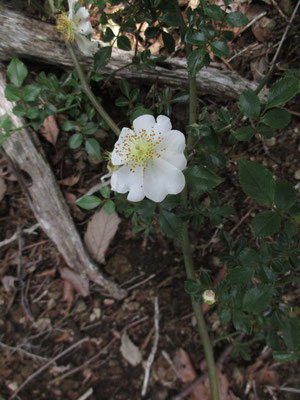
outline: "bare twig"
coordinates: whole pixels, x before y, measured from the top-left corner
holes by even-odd
[[[159,338],[159,314],[158,297],[154,297],[154,307],[155,311],[154,316],[154,328],[155,330],[153,344],[152,348],[146,363],[145,369],[145,373],[141,394],[143,398],[146,394],[147,389],[150,375],[150,370],[156,354]]]
[[[267,386],[273,390],[277,390],[293,393],[300,394],[300,389],[293,388],[289,387],[283,387],[277,388],[273,386]]]
[[[10,346],[4,343],[0,342],[0,347],[8,349],[14,352],[20,352],[24,354],[24,355],[37,360],[44,361],[49,361],[49,359],[45,357],[40,356],[29,352],[19,347]]]
[[[251,26],[256,22],[267,14],[268,13],[264,11],[264,12],[261,13],[255,17],[245,26],[241,29],[241,33],[248,29]]]
[[[37,370],[26,379],[21,385],[13,394],[10,398],[10,400],[14,399],[21,390],[30,382],[39,375],[51,365],[56,361],[83,343],[89,340],[89,338],[87,337],[80,340],[69,347],[60,353]]]
[[[133,285],[125,289],[128,291],[132,290],[132,289],[137,287],[143,284],[152,279],[157,275],[155,274],[151,274],[149,277],[144,280]]]
[[[249,210],[240,220],[231,230],[231,231],[228,233],[233,234],[236,229],[242,224],[244,220],[248,218],[250,214],[254,211],[254,207],[250,208]]]
[[[13,242],[18,239],[18,231],[11,236],[11,237],[0,242],[0,248],[4,246]],[[36,229],[40,227],[40,226],[39,222],[31,227],[22,231],[22,233],[31,234],[36,234]]]
[[[84,394],[80,396],[77,400],[85,400],[93,394],[93,388],[89,388]]]

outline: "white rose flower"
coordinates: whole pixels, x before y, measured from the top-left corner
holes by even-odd
[[[114,166],[120,166],[118,169],[112,172],[111,183],[112,190],[121,193],[129,192],[127,199],[134,202],[140,201],[146,197],[155,202],[162,202],[168,194],[177,194],[181,192],[185,185],[185,178],[182,171],[186,166],[187,161],[184,155],[185,143],[185,136],[179,130],[172,130],[172,126],[169,118],[162,115],[157,117],[157,122],[152,115],[144,115],[134,119],[132,129],[127,128],[123,128],[111,156],[111,161]]]
[[[98,46],[97,42],[89,40],[85,35],[93,33],[93,29],[90,22],[90,16],[88,10],[84,7],[80,7],[75,14],[75,6],[78,0],[68,0],[69,6],[69,13],[63,13],[58,16],[58,22],[57,29],[64,34],[64,40],[67,42],[72,42],[76,41],[79,48],[82,53],[87,56],[92,56],[97,50]]]
[[[212,290],[205,290],[202,296],[203,300],[206,304],[211,305],[215,303],[216,301],[216,296],[214,291]]]

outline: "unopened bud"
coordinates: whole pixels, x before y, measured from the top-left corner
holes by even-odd
[[[211,290],[205,290],[202,296],[203,300],[206,304],[211,305],[215,303],[216,301],[216,299],[215,292]]]

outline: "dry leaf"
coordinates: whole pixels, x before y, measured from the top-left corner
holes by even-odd
[[[66,280],[64,280],[63,291],[63,301],[66,301],[67,303],[68,309],[69,309],[73,301],[74,297],[74,288],[70,282]]]
[[[18,280],[16,277],[12,276],[4,276],[2,279],[2,283],[5,291],[8,292],[15,289],[15,281],[19,281]]]
[[[58,181],[60,184],[68,186],[72,186],[78,183],[80,177],[80,173],[79,173],[68,177],[62,180]]]
[[[120,350],[122,355],[132,366],[136,366],[137,365],[141,362],[142,358],[141,353],[137,346],[133,343],[125,331],[122,336],[121,339],[121,345]]]
[[[84,297],[89,295],[89,290],[88,281],[84,278],[74,271],[66,267],[64,267],[59,269],[62,278],[70,283],[73,287],[76,290]]]
[[[50,115],[44,121],[42,127],[41,127],[39,132],[45,137],[45,139],[55,146],[59,131],[56,121],[54,117]]]
[[[7,186],[2,178],[0,176],[0,201],[2,200],[6,191]]]
[[[84,236],[84,241],[87,247],[93,258],[97,261],[101,263],[105,263],[105,253],[108,247],[110,242],[114,236],[117,230],[120,220],[117,214],[108,215],[103,208],[100,211],[96,212],[88,224],[87,230]]]

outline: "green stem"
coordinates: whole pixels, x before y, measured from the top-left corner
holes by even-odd
[[[118,136],[120,135],[120,130],[119,128],[104,109],[92,92],[88,83],[87,82],[85,75],[83,71],[75,53],[73,47],[70,43],[66,43],[67,46],[72,58],[73,63],[77,71],[79,78],[81,82],[82,88],[84,92],[87,96],[95,108],[99,113],[103,119],[115,134]]]
[[[208,333],[202,310],[200,303],[194,301],[191,295],[193,309],[197,323],[199,333],[202,340],[206,360],[211,391],[211,400],[219,400],[217,374],[217,372],[214,358],[213,349]],[[187,278],[190,279],[195,279],[196,277],[193,263],[188,231],[188,223],[184,221],[183,230],[183,234],[182,247],[186,272]],[[189,77],[189,124],[191,125],[197,121],[197,106],[196,85],[196,81],[195,77]],[[185,209],[187,208],[187,189],[186,187],[182,193],[182,204]],[[188,136],[187,145],[187,150],[191,150],[192,146],[193,146],[192,139]]]

